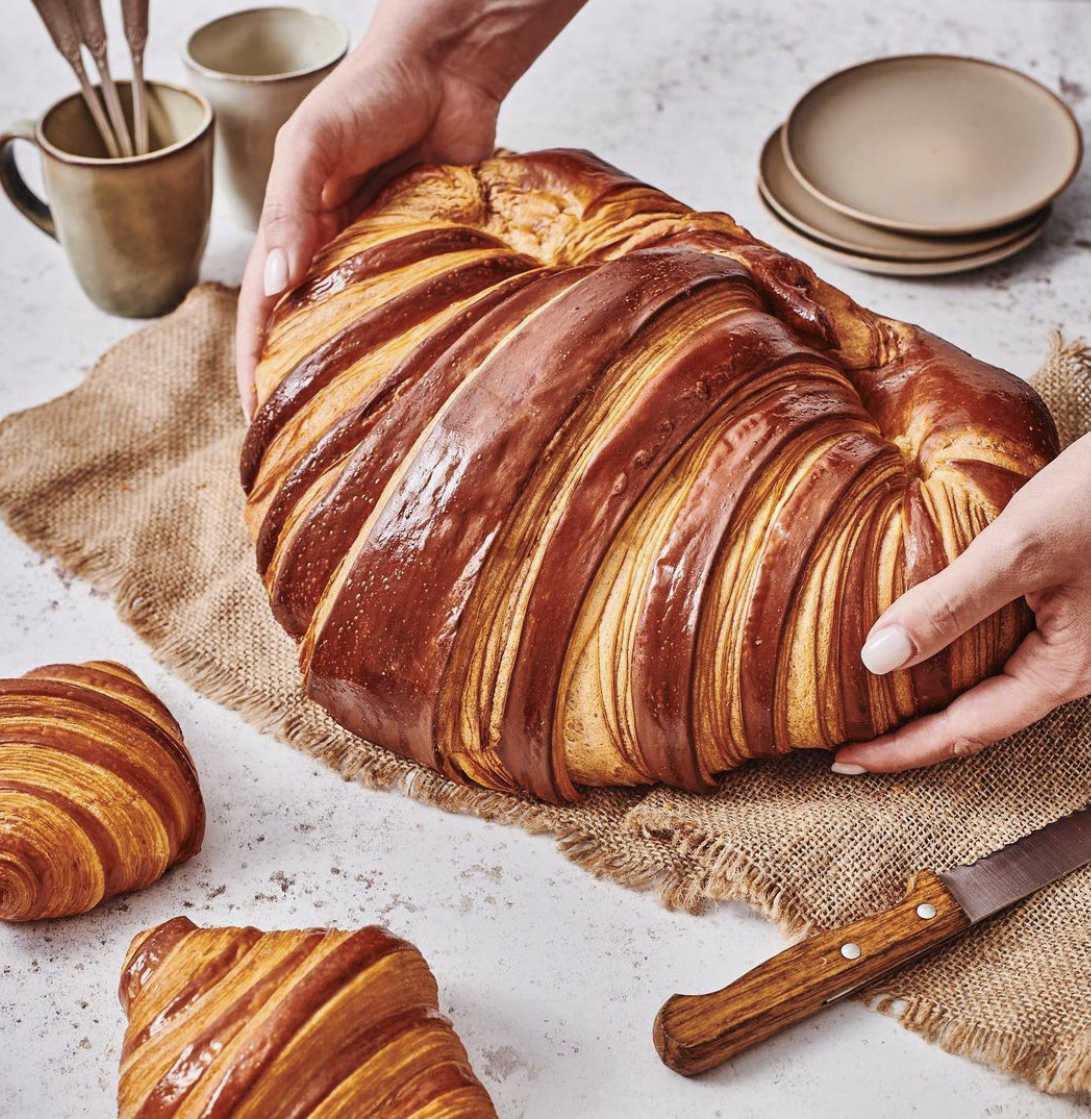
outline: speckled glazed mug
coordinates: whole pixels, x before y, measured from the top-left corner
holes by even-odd
[[[320,14],[295,7],[265,7],[235,12],[204,25],[190,36],[181,54],[191,82],[213,103],[217,119],[217,184],[226,190],[229,206],[236,219],[248,228],[257,229],[277,133],[303,99],[344,58],[350,39],[345,27]]]
[[[51,107],[38,122],[21,121],[0,133],[0,184],[17,209],[44,232],[62,243],[82,288],[97,306],[112,314],[141,318],[160,315],[176,306],[195,283],[207,239],[212,194],[213,112],[208,102],[198,93],[163,83],[148,82],[147,95],[151,149],[146,155],[110,159],[80,93],[73,94]],[[14,156],[15,140],[27,140],[40,150],[48,203],[36,196],[19,173]],[[131,113],[130,84],[117,82],[124,108]]]

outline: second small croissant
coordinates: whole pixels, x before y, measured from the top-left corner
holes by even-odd
[[[174,865],[193,857],[201,848],[206,818],[196,770],[176,720],[133,671],[112,662],[97,661],[79,665],[57,664],[36,669],[21,678],[0,680],[0,920],[21,921],[81,914],[109,897],[148,886]]]
[[[465,1049],[450,1023],[438,1011],[437,982],[416,947],[375,925],[355,930],[321,929],[264,932],[252,927],[197,928],[188,918],[178,917],[135,937],[123,967],[120,996],[128,1021],[120,1068],[119,1119],[397,1119],[497,1119],[488,1094],[472,1072]]]

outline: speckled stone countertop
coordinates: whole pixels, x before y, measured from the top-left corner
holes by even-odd
[[[210,822],[203,854],[150,889],[69,921],[0,929],[0,1118],[105,1119],[112,1114],[123,1020],[115,991],[123,952],[134,932],[182,912],[205,923],[252,923],[264,927],[382,922],[419,944],[439,978],[443,999],[504,1119],[763,1117],[1061,1117],[1084,1112],[931,1046],[859,1005],[841,1005],[700,1081],[685,1081],[662,1069],[650,1045],[651,1018],[665,994],[720,985],[782,946],[777,932],[740,904],[699,917],[668,913],[652,897],[594,879],[565,860],[550,841],[349,785],[200,697],[156,664],[103,598],[43,561],[0,528],[0,675],[16,675],[41,662],[109,657],[130,663],[177,713],[202,774]],[[1085,168],[1036,246],[1009,262],[966,276],[920,283],[847,272],[787,243],[755,198],[754,176],[760,145],[802,91],[829,72],[873,56],[927,50],[978,55],[1022,68],[1065,94],[1086,127],[1091,123],[1091,4],[1064,0],[810,0],[771,0],[759,6],[716,0],[591,0],[588,7],[513,93],[502,115],[500,140],[510,147],[584,146],[700,207],[727,209],[759,236],[793,249],[868,306],[922,324],[985,359],[1026,375],[1038,365],[1052,330],[1087,334],[1091,291],[1090,172]],[[98,354],[137,325],[98,313],[78,290],[61,251],[0,200],[0,293],[5,341],[0,371],[0,414],[43,401],[77,384]],[[71,86],[29,4],[3,0],[0,58],[0,124],[41,111]],[[177,49],[187,30],[233,6],[214,0],[154,5],[147,71],[154,78],[183,81]],[[204,276],[237,283],[249,237],[216,212]],[[372,4],[322,0],[359,35]]]

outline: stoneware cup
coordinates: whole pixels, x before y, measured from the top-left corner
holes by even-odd
[[[195,283],[207,239],[212,193],[213,115],[209,103],[197,93],[160,82],[147,83],[147,97],[151,150],[145,155],[110,159],[81,95],[77,92],[56,103],[37,122],[21,121],[0,134],[0,184],[15,206],[32,222],[63,245],[82,288],[96,305],[111,314],[140,318],[161,315],[178,304]],[[14,141],[27,140],[40,150],[48,202],[42,200],[29,188],[16,167]],[[131,90],[128,82],[117,82],[122,103],[131,120]]]
[[[252,230],[257,228],[277,132],[307,94],[337,65],[347,52],[350,37],[344,27],[322,15],[294,7],[267,7],[241,11],[212,21],[193,32],[183,50],[183,61],[192,82],[213,104],[217,119],[217,182],[227,193],[230,208],[237,220]]]

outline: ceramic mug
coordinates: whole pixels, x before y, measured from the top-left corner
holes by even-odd
[[[340,62],[348,50],[349,40],[347,29],[323,15],[293,7],[265,7],[238,12],[207,23],[190,36],[181,55],[191,81],[213,104],[217,119],[217,183],[227,188],[231,209],[241,223],[254,230],[258,225],[277,132],[308,93]]]
[[[0,184],[15,206],[32,222],[63,245],[82,288],[97,306],[114,315],[143,318],[162,314],[176,306],[195,283],[208,234],[212,192],[213,112],[207,101],[197,93],[165,83],[147,82],[150,153],[110,159],[81,94],[75,93],[54,104],[37,122],[21,121],[0,133]],[[39,149],[49,203],[37,197],[19,173],[13,152],[16,140],[27,140]],[[131,90],[128,82],[117,82],[123,105],[131,119]]]

